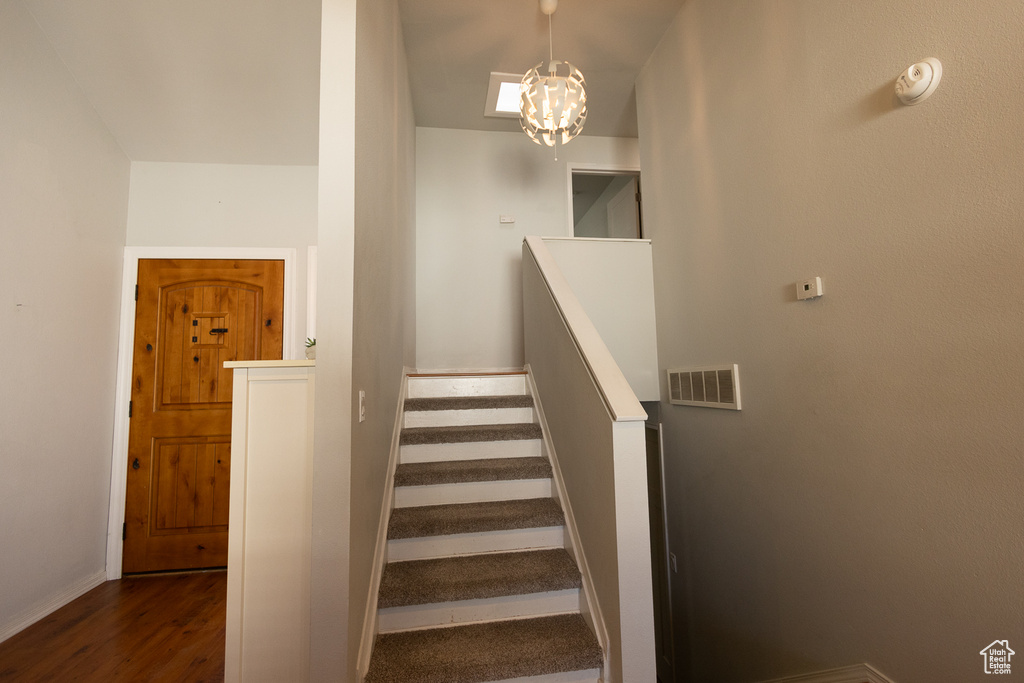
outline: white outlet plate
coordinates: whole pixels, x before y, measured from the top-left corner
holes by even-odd
[[[365,391],[361,389],[358,393],[358,408],[359,422],[364,422],[366,417],[365,412]]]
[[[512,215],[499,215],[499,224],[515,224],[515,217]]]
[[[797,297],[798,300],[804,300],[819,297],[823,295],[822,281],[820,277],[816,277],[801,281],[796,283]]]

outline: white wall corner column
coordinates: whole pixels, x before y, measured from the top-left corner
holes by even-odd
[[[241,361],[224,363],[234,370],[233,388],[225,674],[225,681],[309,681],[313,420],[315,362],[309,361]]]

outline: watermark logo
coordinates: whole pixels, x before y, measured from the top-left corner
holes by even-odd
[[[1016,653],[1009,646],[1007,640],[996,640],[979,652],[984,660],[984,674],[1011,674],[1011,657]]]

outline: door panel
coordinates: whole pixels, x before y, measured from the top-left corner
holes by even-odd
[[[232,374],[222,366],[226,360],[282,359],[284,262],[280,261],[189,260],[140,260],[133,365],[132,410],[129,444],[123,572],[157,571],[226,565],[230,447]]]
[[[212,404],[231,404],[231,372],[223,367],[223,361],[258,358],[259,322],[254,314],[260,299],[260,289],[242,285],[226,286],[217,283],[203,282],[167,288],[159,336],[165,343],[157,369],[157,410],[181,410],[210,408]]]
[[[189,530],[193,533],[227,531],[228,510],[229,462],[230,436],[216,438],[203,437],[154,439],[153,492],[151,500],[150,535],[166,535]]]

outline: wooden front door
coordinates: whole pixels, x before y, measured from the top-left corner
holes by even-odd
[[[221,566],[227,565],[227,540],[232,384],[232,372],[222,366],[228,360],[282,359],[283,285],[284,261],[266,260],[140,260],[136,311],[123,558],[124,573]]]

